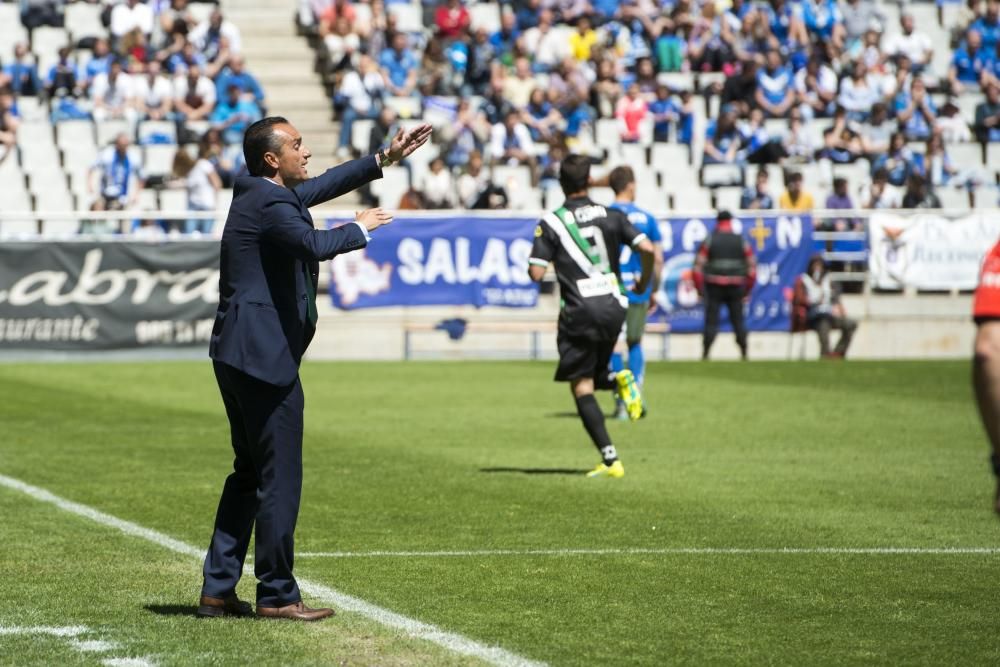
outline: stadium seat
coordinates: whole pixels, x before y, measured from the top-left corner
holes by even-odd
[[[531,194],[534,189],[531,183],[531,173],[528,166],[514,166],[498,165],[492,167],[491,181],[496,185],[502,187],[506,190],[511,208],[528,208],[524,204],[525,200],[531,198]],[[542,201],[538,201],[539,206]]]
[[[176,131],[176,124],[171,121],[159,121],[147,120],[139,123],[137,131],[137,139],[140,144],[145,144],[152,137],[156,136],[169,138],[171,144],[176,144],[177,140]]]
[[[12,61],[15,45],[20,42],[28,43],[28,33],[21,23],[18,3],[0,3],[0,60],[6,65]]]
[[[88,120],[68,120],[58,123],[55,127],[56,143],[59,148],[64,150],[82,146],[87,146],[92,147],[96,146],[95,141],[94,124]]]
[[[233,189],[223,189],[218,192],[216,205],[216,209],[219,215],[219,218],[224,221],[228,213],[233,197]]]
[[[742,188],[736,187],[721,187],[715,189],[713,192],[715,199],[714,209],[718,209],[739,210],[742,192]]]
[[[960,95],[956,99],[956,103],[959,109],[959,116],[969,124],[974,123],[976,108],[979,104],[983,102],[983,96],[977,92],[971,91],[967,91]]]
[[[947,152],[953,163],[959,166],[967,166],[971,167],[983,164],[983,152],[981,144],[973,142],[967,143],[958,143],[948,144],[946,148]]]
[[[188,210],[187,195],[186,190],[182,189],[164,189],[159,192],[159,210],[174,213]]]
[[[612,118],[601,118],[596,121],[595,126],[595,140],[598,147],[608,152],[610,159],[617,159],[620,153],[619,149],[621,145],[621,131],[617,120]]]
[[[595,187],[590,189],[590,198],[595,202],[607,206],[613,203],[615,197],[614,192],[610,187]]]
[[[398,30],[410,33],[422,33],[424,29],[420,5],[410,4],[389,4],[386,9],[396,16],[396,26]]]
[[[211,127],[211,123],[206,120],[200,120],[196,121],[192,120],[188,120],[184,122],[186,129],[199,137],[203,136]]]
[[[105,36],[108,32],[101,22],[102,5],[86,2],[73,2],[65,7],[65,24],[69,29],[74,43],[78,43],[83,37],[98,37]]]
[[[382,178],[372,182],[371,187],[372,193],[376,195],[379,199],[380,206],[392,209],[397,208],[400,200],[410,187],[409,171],[403,167],[387,167],[382,170],[383,176]]]
[[[58,150],[52,142],[47,143],[39,142],[19,142],[22,170],[27,173],[50,172],[54,170],[62,171],[58,167],[60,158]]]
[[[62,238],[74,236],[79,232],[80,227],[80,223],[76,218],[64,219],[47,219],[43,218],[41,224],[41,236],[47,238]],[[72,210],[71,204],[66,210]],[[45,209],[48,210],[56,210],[54,209]]]
[[[565,195],[559,186],[544,188],[543,195],[544,201],[543,208],[547,211],[552,211],[562,206],[565,201]]]
[[[662,72],[657,75],[657,82],[667,86],[673,91],[679,91],[686,90],[693,91],[695,87],[693,78],[689,73],[677,72]]]
[[[415,152],[405,159],[405,162],[409,167],[411,171],[411,179],[413,183],[418,184],[422,182],[423,178],[429,170],[429,165],[431,161],[439,155],[440,147],[435,144],[428,144],[420,150]]]
[[[159,207],[157,192],[152,189],[144,189],[139,192],[137,199],[137,207],[143,211],[157,210]]]
[[[64,185],[61,187],[49,187],[45,188],[41,191],[36,190],[32,192],[35,200],[35,210],[45,212],[70,212],[74,210],[75,206],[74,198]],[[44,234],[45,225],[43,221],[43,232]]]
[[[128,135],[131,139],[134,137],[128,122],[124,120],[107,120],[96,123],[96,137],[98,146],[103,147],[112,143],[119,134],[124,133]]]
[[[212,12],[216,9],[216,5],[213,3],[189,2],[186,7],[187,10],[192,16],[195,26],[209,19]]]
[[[474,30],[481,27],[491,34],[499,30],[501,26],[501,13],[499,4],[490,2],[479,2],[468,7],[471,28]]]
[[[60,48],[71,44],[68,32],[63,28],[59,28],[47,26],[41,26],[32,30],[31,37],[32,51],[35,55],[39,73],[48,72],[51,66],[55,64],[58,58],[58,52]]]
[[[58,164],[58,161],[37,165],[30,171],[26,171],[28,188],[30,193],[37,196],[46,194],[49,190],[56,191],[66,188],[66,176],[62,169]]]
[[[744,168],[739,165],[733,164],[704,164],[701,169],[701,178],[703,187],[709,187],[742,185],[744,181]]]
[[[690,165],[690,150],[688,146],[683,144],[669,143],[654,143],[651,149],[651,157],[650,164],[658,171],[665,173],[669,170],[677,170],[681,165]]]
[[[149,145],[143,147],[143,156],[142,169],[146,176],[168,176],[172,173],[174,157],[178,149],[177,145]]]
[[[89,200],[84,208],[89,207],[89,201],[93,197],[88,191],[88,181],[90,177],[90,166],[85,167],[78,167],[71,170],[67,170],[69,178],[69,183],[70,191],[79,199]]]
[[[17,102],[19,112],[23,121],[41,121],[47,119],[48,114],[48,110],[45,104],[38,97],[20,96]]]
[[[52,144],[53,140],[53,126],[46,120],[42,121],[25,121],[20,124],[17,131],[17,139],[18,145],[38,143]]]
[[[673,207],[676,211],[690,213],[703,213],[710,210],[711,204],[708,191],[703,188],[685,188],[672,191]]]
[[[620,163],[630,165],[634,171],[638,171],[648,165],[646,146],[636,143],[622,143],[620,150]]]
[[[995,210],[1000,202],[998,199],[998,192],[996,186],[980,187],[975,191],[974,202],[974,208],[977,210]],[[963,196],[966,191],[962,190]]]
[[[369,147],[369,143],[371,131],[374,126],[375,121],[368,119],[360,119],[353,122],[351,129],[351,146],[363,154],[367,154]]]
[[[942,208],[952,210],[966,210],[970,208],[970,204],[967,191],[964,189],[958,189],[950,187],[938,187],[935,192],[941,202]],[[977,192],[976,203],[979,208],[980,199],[986,200],[986,197],[979,197]],[[995,208],[996,202],[992,201],[990,206]]]
[[[1000,143],[994,142],[986,144],[986,164],[991,166],[992,168],[996,168],[1000,163]]]
[[[385,106],[394,110],[398,115],[400,119],[404,119],[419,118],[421,114],[421,104],[419,99],[415,97],[411,97],[389,96],[384,99]]]

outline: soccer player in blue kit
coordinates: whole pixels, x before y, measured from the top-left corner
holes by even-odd
[[[621,265],[621,274],[628,298],[628,305],[624,330],[627,349],[627,364],[641,390],[643,385],[645,364],[642,346],[642,339],[646,324],[647,314],[654,304],[653,294],[659,288],[664,261],[662,239],[655,216],[635,205],[636,181],[632,168],[628,166],[618,166],[609,173],[608,182],[615,194],[615,201],[610,207],[623,212],[630,223],[653,243],[654,249],[653,279],[643,294],[636,294],[631,289],[642,272],[639,257],[628,248],[623,251]],[[616,350],[611,359],[612,370],[617,372],[625,368],[621,352]],[[620,399],[616,399],[616,418],[629,419],[624,404]],[[643,406],[643,417],[646,413],[645,400]]]

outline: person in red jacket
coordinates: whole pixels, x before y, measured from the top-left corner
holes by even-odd
[[[470,26],[470,16],[468,11],[460,0],[449,0],[436,8],[434,19],[437,30],[437,36],[441,39],[448,41],[460,38]]]
[[[978,407],[983,424],[992,446],[991,460],[993,471],[998,480],[994,501],[994,510],[1000,514],[1000,243],[997,243],[985,257],[981,269],[979,282],[974,299],[974,320],[978,328],[974,344],[973,383]]]
[[[720,306],[726,305],[742,358],[746,361],[748,337],[743,310],[744,301],[748,298],[756,279],[756,259],[748,242],[739,234],[733,231],[732,223],[733,217],[729,211],[720,211],[717,216],[717,225],[712,234],[703,242],[696,255],[693,271],[695,285],[705,304],[705,322],[703,334],[703,359],[708,359],[710,350],[718,331]]]

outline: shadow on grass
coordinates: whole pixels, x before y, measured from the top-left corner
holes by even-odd
[[[167,616],[188,616],[198,618],[197,613],[198,606],[194,605],[148,605],[144,608],[150,612],[158,615]]]
[[[481,468],[479,472],[488,473],[516,473],[534,475],[580,475],[585,474],[589,470],[582,469],[560,468],[532,468],[510,467],[490,467],[488,468]]]
[[[546,417],[551,418],[579,418],[578,412],[572,411],[562,411],[560,412],[547,413]]]

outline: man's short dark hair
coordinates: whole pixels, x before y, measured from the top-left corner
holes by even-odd
[[[282,141],[273,131],[274,126],[281,124],[289,124],[285,118],[278,116],[272,116],[254,122],[247,130],[244,136],[243,145],[244,156],[249,174],[253,176],[261,176],[268,172],[264,157],[267,152],[280,153],[282,146]]]
[[[628,165],[623,165],[615,168],[610,172],[609,179],[610,186],[616,195],[624,191],[631,183],[635,182],[635,178],[633,170]]]
[[[559,181],[564,194],[569,195],[585,191],[588,187],[590,176],[590,161],[588,157],[581,155],[573,154],[565,158],[561,163],[559,177]]]

